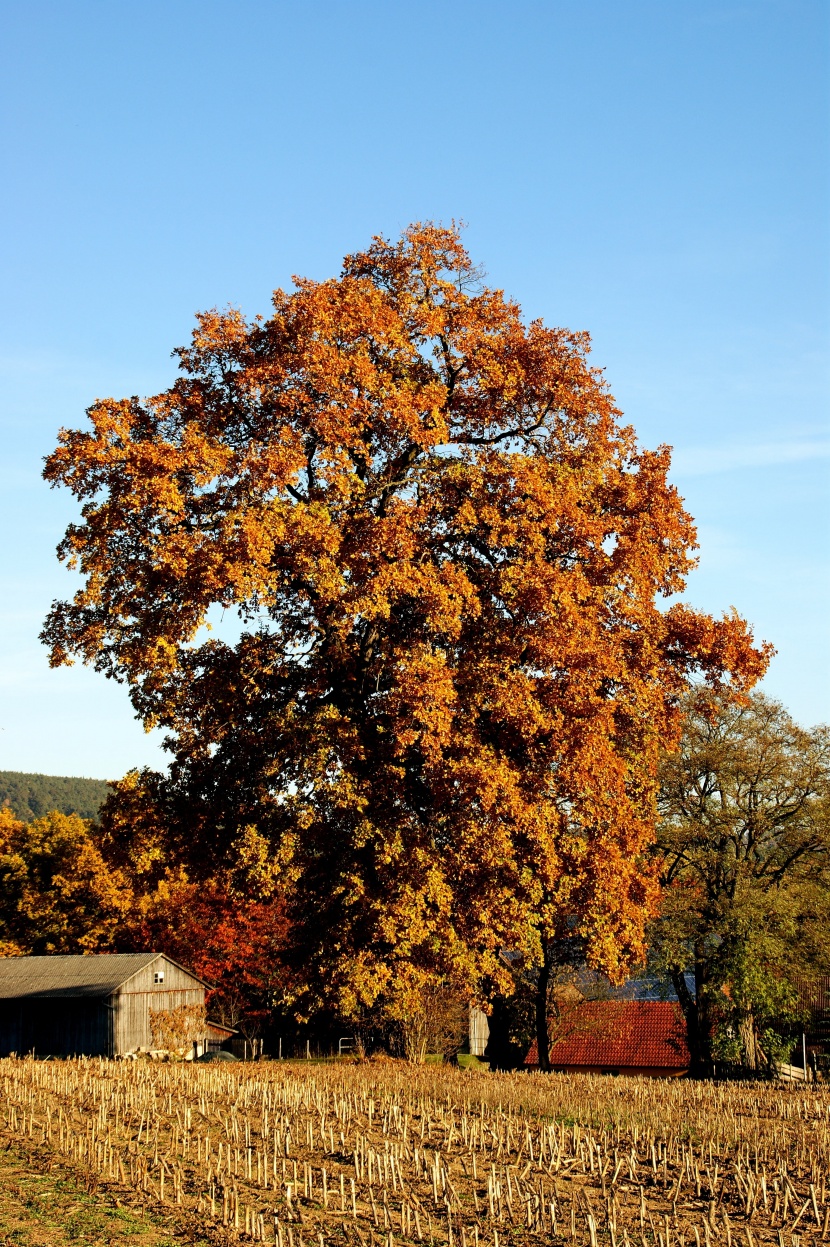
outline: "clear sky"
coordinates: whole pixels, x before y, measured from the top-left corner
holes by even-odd
[[[161,761],[157,740],[142,733],[123,689],[83,668],[51,672],[36,636],[52,598],[69,595],[74,579],[56,561],[53,548],[75,511],[70,499],[40,482],[41,463],[61,425],[77,426],[94,397],[153,393],[174,378],[170,350],[187,339],[195,310],[232,303],[250,314],[268,311],[270,291],[296,273],[322,278],[337,272],[342,255],[418,219],[464,219],[472,256],[533,317],[592,333],[596,360],[644,443],[675,446],[674,476],[699,526],[701,561],[687,592],[694,604],[717,613],[734,605],[779,650],[764,686],[806,724],[830,718],[828,563],[830,456],[828,425],[830,4],[825,0],[409,0],[144,0],[140,3],[5,1],[0,62],[3,131],[2,196],[3,299],[0,350],[3,453],[0,463],[0,768],[113,778],[133,765]]]

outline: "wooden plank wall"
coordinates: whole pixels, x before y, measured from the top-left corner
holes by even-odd
[[[111,1049],[111,1020],[107,1002],[100,999],[84,1000],[57,998],[59,999],[3,1002],[0,1024],[0,1056],[6,1056],[13,1052],[23,1055],[33,1052],[39,1056],[106,1055]]]
[[[205,1005],[205,989],[197,979],[161,955],[157,960],[146,967],[121,987],[113,997],[115,1023],[113,1055],[120,1055],[151,1046],[150,1010],[171,1010],[183,1005]],[[161,986],[154,983],[154,975],[160,971],[164,972],[164,982]]]

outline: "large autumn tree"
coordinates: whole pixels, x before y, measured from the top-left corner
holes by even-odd
[[[43,634],[55,665],[78,658],[126,684],[141,720],[167,729],[170,777],[145,776],[147,797],[169,832],[169,848],[198,870],[231,869],[239,852],[287,889],[290,930],[310,1001],[324,997],[351,1011],[410,992],[429,974],[496,986],[504,974],[497,950],[506,945],[540,956],[540,944],[577,924],[592,962],[614,974],[638,952],[655,885],[641,858],[653,835],[656,764],[660,747],[675,738],[677,701],[691,677],[744,689],[760,675],[767,659],[736,615],[717,621],[682,604],[658,604],[683,588],[695,544],[694,527],[668,477],[669,449],[643,450],[624,424],[600,373],[588,364],[588,335],[523,322],[518,305],[483,285],[455,230],[416,224],[395,243],[377,237],[366,251],[346,258],[340,277],[275,292],[271,318],[246,321],[237,310],[200,314],[190,347],[177,351],[182,375],[155,398],[97,401],[88,411],[91,428],[63,431],[44,473],[83,502],[82,521],[68,529],[59,554],[84,577],[73,601],[54,604]]]

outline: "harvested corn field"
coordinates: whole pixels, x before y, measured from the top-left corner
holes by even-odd
[[[187,1242],[201,1236],[218,1243],[267,1242],[286,1247],[420,1243],[458,1247],[497,1247],[552,1242],[631,1247],[759,1247],[763,1242],[787,1247],[827,1240],[830,1227],[830,1095],[827,1088],[655,1081],[587,1076],[474,1074],[443,1067],[373,1064],[264,1062],[250,1065],[161,1065],[93,1060],[42,1062],[10,1059],[0,1062],[0,1125],[9,1144],[82,1173],[92,1187],[127,1205],[161,1208],[178,1223]]]

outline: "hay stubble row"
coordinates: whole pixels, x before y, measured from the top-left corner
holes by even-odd
[[[221,1242],[262,1241],[285,1247],[427,1243],[439,1247],[517,1247],[542,1242],[619,1247],[804,1247],[830,1238],[830,1090],[820,1086],[785,1090],[771,1085],[711,1084],[581,1076],[477,1075],[437,1067],[263,1062],[253,1065],[156,1065],[96,1060],[53,1062],[0,1060],[1,1126],[10,1140],[84,1172],[125,1199],[161,1206]]]

